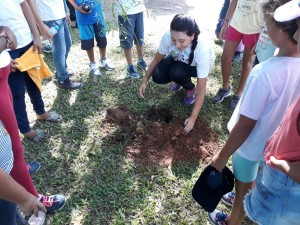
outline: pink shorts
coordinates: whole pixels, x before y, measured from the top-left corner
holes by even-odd
[[[226,39],[224,40],[231,41],[238,41],[238,42],[242,40],[242,44],[243,43],[245,47],[250,48],[252,49],[256,44],[258,40],[259,36],[259,33],[251,34],[245,34],[241,33],[234,28],[230,26],[229,26],[227,31],[226,34]]]

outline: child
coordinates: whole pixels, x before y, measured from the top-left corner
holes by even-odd
[[[210,220],[213,224],[241,224],[244,215],[243,204],[243,199],[245,195],[253,186],[256,177],[259,164],[263,159],[263,150],[267,140],[275,131],[288,107],[300,94],[300,54],[297,50],[297,42],[292,38],[297,29],[297,25],[295,21],[284,23],[275,23],[273,16],[275,9],[289,0],[272,0],[272,3],[266,3],[263,8],[269,37],[275,46],[279,48],[278,54],[259,64],[253,68],[248,79],[245,87],[245,91],[229,122],[228,127],[231,132],[226,143],[219,153],[214,156],[211,165],[220,171],[223,169],[231,155],[234,174],[236,179],[235,189],[236,193],[231,213],[228,219],[228,215],[216,210],[208,216]]]
[[[19,0],[21,1],[0,1],[1,10],[0,19],[0,24],[11,28],[16,35],[18,41],[18,45],[17,49],[8,51],[12,59],[11,68],[11,72],[9,78],[9,83],[13,98],[14,109],[20,131],[26,137],[38,141],[48,133],[43,130],[33,130],[30,128],[26,110],[25,97],[25,87],[32,103],[38,120],[46,120],[56,122],[62,121],[62,116],[55,112],[46,112],[40,90],[30,77],[27,72],[22,72],[16,69],[16,63],[14,59],[21,57],[32,45],[35,50],[41,53],[42,47],[38,30],[30,9],[26,1]]]
[[[213,48],[208,37],[204,34],[200,34],[200,31],[195,20],[189,16],[181,14],[177,14],[170,23],[170,31],[167,31],[162,38],[158,51],[150,64],[145,76],[139,89],[139,94],[143,99],[148,80],[152,77],[154,82],[160,84],[166,84],[172,81],[174,82],[171,86],[172,91],[178,91],[183,87],[185,90],[184,104],[191,105],[195,102],[193,110],[189,118],[185,119],[184,128],[185,132],[190,132],[193,128],[204,101],[206,90],[207,77],[210,69],[214,62],[215,57]],[[197,77],[197,87],[192,82],[191,77]]]
[[[138,58],[137,65],[140,69],[145,71],[147,67],[146,63],[143,59],[144,30],[143,13],[145,9],[144,2],[143,0],[122,0],[118,2],[118,18],[120,38],[120,43],[124,51],[125,57],[128,65],[127,70],[128,75],[132,78],[139,78],[139,74],[133,64],[132,55],[133,40],[136,47]]]
[[[230,4],[230,0],[225,0],[221,9],[219,16],[218,22],[216,26],[215,32],[217,39],[221,41],[223,40],[220,36],[220,32],[222,28],[224,21],[225,18]],[[243,46],[242,42],[240,42],[235,52],[233,57],[233,61],[240,61],[242,58],[244,46]]]
[[[71,47],[71,39],[67,23],[66,16],[66,7],[63,0],[55,0],[50,1],[42,0],[27,0],[30,6],[38,26],[38,27],[42,34],[48,32],[50,27],[59,26],[57,33],[52,36],[52,50],[53,62],[56,69],[55,77],[57,78],[57,85],[59,88],[73,90],[82,88],[82,84],[71,80],[69,78],[70,75],[67,70],[67,65],[66,61]]]
[[[276,225],[295,224],[299,223],[300,219],[300,208],[296,206],[300,203],[300,198],[300,147],[300,96],[299,96],[289,108],[279,126],[267,143],[264,152],[265,163],[256,180],[256,187],[250,193],[245,196],[244,205],[245,210],[249,218],[259,224],[272,224]],[[278,8],[274,13],[274,17],[277,21],[284,22],[291,20],[300,16],[300,0],[294,0]],[[294,36],[295,40],[298,40],[298,50],[300,53],[300,47],[299,43],[300,37],[300,21],[298,18],[298,29]]]
[[[19,134],[18,127],[15,115],[13,109],[13,101],[11,92],[8,83],[8,79],[10,68],[10,55],[5,51],[2,52],[3,46],[0,50],[0,106],[0,118],[10,137],[11,141],[10,145],[12,149],[13,155],[13,167],[9,171],[11,176],[32,195],[33,195],[38,199],[45,205],[48,212],[54,212],[58,210],[62,209],[65,204],[66,200],[65,196],[60,195],[44,196],[39,194],[36,190],[34,186],[25,162],[24,155],[24,151]],[[17,40],[11,30],[6,27],[0,26],[0,35],[1,43],[3,43],[3,37],[5,37],[5,43],[7,43],[6,47],[13,49],[17,47]],[[5,158],[5,163],[10,166],[10,159]],[[1,156],[3,156],[2,151],[6,148],[0,147]],[[13,4],[7,4],[8,6],[13,7]],[[2,223],[2,217],[0,217],[1,221]],[[6,224],[11,224],[9,223],[3,223]]]
[[[242,61],[242,68],[238,87],[234,95],[228,108],[228,109],[233,111],[239,101],[245,85],[248,75],[252,68],[253,60],[252,48],[254,47],[258,39],[260,30],[260,26],[262,19],[261,6],[260,8],[259,0],[250,1],[246,0],[232,0],[231,2],[220,33],[220,38],[225,39],[225,43],[221,60],[221,66],[223,82],[223,85],[213,99],[213,103],[220,103],[227,97],[231,96],[231,88],[229,84],[230,77],[232,66],[232,59],[235,51],[239,43],[242,41],[245,46]]]
[[[95,37],[100,54],[101,59],[100,60],[100,66],[104,68],[104,69],[108,71],[114,70],[113,66],[109,64],[108,60],[106,57],[106,48],[107,44],[106,33],[106,27],[104,15],[101,3],[100,1],[92,0],[68,0],[74,7],[76,11],[76,19],[78,26],[80,35],[81,43],[81,49],[86,50],[90,63],[90,74],[96,76],[100,76],[102,75],[95,60],[94,55],[94,37]],[[90,11],[86,12],[83,7],[86,3],[90,7]]]

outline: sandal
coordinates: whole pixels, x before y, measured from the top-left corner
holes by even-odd
[[[48,135],[49,134],[49,130],[45,130],[37,129],[35,130],[36,132],[36,134],[34,138],[33,137],[33,141],[35,141],[37,143],[42,139]]]
[[[62,121],[62,116],[56,112],[54,111],[50,111],[52,112],[48,112],[49,116],[47,119],[39,119],[37,120],[43,121],[43,120],[45,121],[58,122]]]

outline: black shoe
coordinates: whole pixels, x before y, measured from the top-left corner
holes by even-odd
[[[73,81],[69,79],[66,80],[62,83],[59,81],[57,84],[59,88],[63,89],[67,89],[71,90],[80,89],[82,86],[82,84],[78,82]]]
[[[228,110],[234,110],[239,102],[240,98],[240,96],[234,95],[233,96],[231,102],[228,108]]]
[[[223,89],[220,88],[216,95],[214,96],[213,101],[215,103],[219,103],[223,101],[224,99],[225,98],[231,96],[231,88],[230,86],[227,90]]]

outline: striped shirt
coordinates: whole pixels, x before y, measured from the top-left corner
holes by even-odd
[[[2,122],[0,120],[0,167],[8,173],[10,173],[12,169],[13,165],[13,156],[11,139],[9,135]]]

